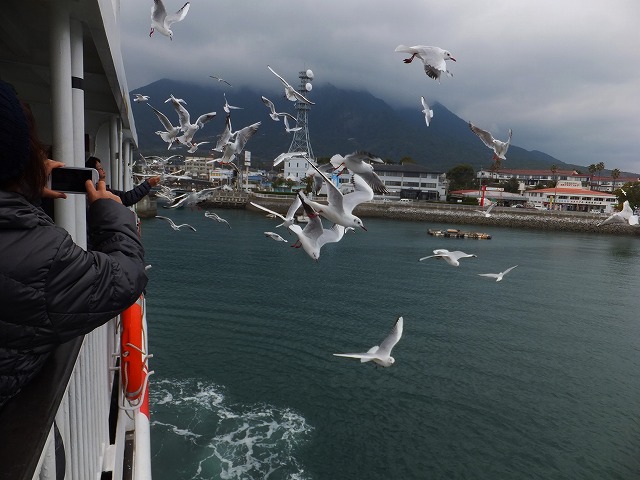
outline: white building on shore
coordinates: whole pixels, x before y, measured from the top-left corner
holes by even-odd
[[[611,213],[618,202],[617,196],[610,193],[583,188],[581,181],[558,181],[556,187],[531,190],[524,191],[524,194],[530,203],[537,207],[543,207],[556,210],[575,211],[586,212],[596,210]]]

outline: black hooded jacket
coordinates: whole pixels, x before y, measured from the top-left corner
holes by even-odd
[[[16,193],[0,191],[0,407],[38,373],[52,350],[60,344],[87,333],[111,319],[135,302],[145,288],[147,281],[144,262],[144,251],[138,236],[133,212],[113,200],[101,199],[92,203],[88,211],[88,231],[93,251],[85,251],[74,243],[68,232],[58,226],[41,210]]]

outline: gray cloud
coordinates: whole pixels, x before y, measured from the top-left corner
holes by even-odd
[[[311,67],[318,83],[328,82],[342,88],[366,89],[392,105],[421,107],[419,99],[422,94],[431,102],[439,101],[465,119],[493,132],[500,139],[510,127],[514,132],[513,143],[524,148],[544,151],[566,162],[586,165],[603,161],[608,168],[640,172],[640,122],[637,110],[640,103],[640,35],[637,30],[640,6],[635,0],[515,2],[511,0],[461,0],[454,2],[426,0],[399,0],[395,2],[373,2],[365,0],[282,1],[193,0],[187,19],[173,26],[174,41],[157,34],[149,38],[151,1],[121,2],[122,47],[129,86],[134,89],[164,77],[206,83],[211,73],[226,78],[230,83],[272,90],[279,82],[266,68],[267,63],[295,85],[298,70]],[[443,78],[440,84],[426,77],[419,63],[402,64],[403,54],[393,52],[398,44],[424,44],[445,47],[458,61],[449,65],[454,78]],[[168,11],[175,11],[183,5],[179,1],[164,0]]]

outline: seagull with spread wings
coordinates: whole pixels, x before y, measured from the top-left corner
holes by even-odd
[[[172,41],[173,33],[171,29],[170,30],[171,25],[184,19],[189,11],[190,6],[190,2],[186,2],[175,14],[168,15],[162,0],[154,0],[154,4],[151,9],[151,29],[149,34],[150,38],[156,30],[163,35],[168,36]]]
[[[486,146],[494,152],[493,157],[494,160],[506,160],[506,154],[509,147],[512,136],[512,130],[508,129],[508,138],[505,142],[495,139],[490,132],[484,130],[476,126],[469,122],[469,127],[480,139]]]
[[[375,346],[364,353],[332,354],[335,356],[346,357],[360,359],[361,363],[372,361],[378,365],[385,367],[389,367],[395,363],[395,359],[391,355],[392,350],[401,338],[403,331],[403,317],[399,315],[390,333],[379,346]]]
[[[155,218],[161,219],[168,222],[172,229],[178,231],[183,227],[189,228],[190,229],[195,232],[196,230],[194,227],[189,224],[182,224],[178,225],[170,218],[163,216],[156,215]]]
[[[479,274],[477,275],[496,279],[496,283],[502,281],[503,277],[512,270],[518,266],[519,265],[516,265],[509,268],[504,271],[497,274],[491,273],[483,274]]]
[[[400,45],[394,50],[397,52],[411,53],[411,57],[404,59],[404,63],[411,63],[416,56],[423,62],[424,71],[427,76],[440,82],[440,78],[442,74],[453,76],[447,69],[446,60],[456,61],[449,52],[439,47],[419,45],[409,47],[404,45]]]
[[[449,265],[455,266],[459,266],[459,260],[463,258],[478,257],[474,254],[468,254],[464,252],[460,251],[449,251],[445,249],[437,249],[433,251],[433,255],[423,257],[418,260],[421,261],[431,258],[441,258],[445,260]]]
[[[275,76],[279,78],[283,85],[285,90],[285,97],[289,100],[294,102],[297,101],[310,105],[315,105],[315,103],[306,98],[306,97],[297,91],[281,76],[277,73],[268,65],[268,68]]]

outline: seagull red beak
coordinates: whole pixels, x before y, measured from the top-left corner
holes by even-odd
[[[364,225],[362,225],[361,228],[366,231],[367,231],[367,227],[366,229]]]
[[[450,59],[451,60],[455,62],[456,62],[456,59],[452,57],[449,57]]]

